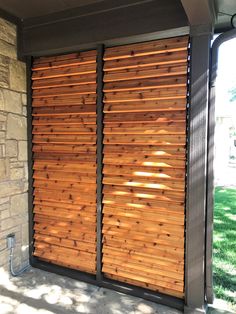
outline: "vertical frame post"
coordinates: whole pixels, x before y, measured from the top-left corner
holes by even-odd
[[[208,107],[209,83],[210,50],[211,34],[201,34],[192,36],[191,40],[190,71],[190,96],[189,119],[188,165],[187,178],[186,226],[186,244],[185,277],[185,313],[192,313],[205,312],[205,226],[206,206],[207,198],[206,194],[207,152]]]
[[[27,57],[26,61],[27,73],[26,71],[27,87],[27,136],[28,142],[27,140],[28,150],[28,204],[29,226],[29,259],[31,265],[33,261],[33,246],[34,240],[33,217],[33,163],[32,140],[32,88],[31,83],[32,69],[31,71],[32,65],[32,59],[31,57]]]
[[[97,268],[96,277],[98,284],[102,281],[102,182],[103,176],[102,172],[103,164],[102,166],[103,160],[103,59],[104,47],[102,44],[97,47],[97,100],[96,104],[97,122],[97,199],[96,197],[97,203],[97,259],[96,266]]]

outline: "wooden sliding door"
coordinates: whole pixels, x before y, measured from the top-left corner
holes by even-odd
[[[96,50],[54,57],[44,57],[34,59],[32,73],[33,140],[34,200],[34,255],[45,261],[91,273],[96,273],[96,141]]]
[[[115,47],[106,49],[104,57],[104,111],[103,208],[103,264],[102,269],[105,277],[143,287],[182,298],[184,294],[184,245],[185,201],[186,133],[187,81],[188,37],[175,38],[138,44]]]

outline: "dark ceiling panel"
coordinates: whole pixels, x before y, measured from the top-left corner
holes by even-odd
[[[23,19],[40,16],[49,14],[79,7],[105,1],[103,0],[0,0],[0,8],[18,17],[19,18]]]
[[[103,43],[110,45],[119,42],[123,43],[128,38],[135,37],[137,41],[151,40],[146,37],[151,34],[156,36],[157,33],[168,31],[175,37],[175,29],[184,28],[185,35],[188,21],[183,8],[179,0],[107,0],[102,3],[92,5],[73,10],[73,15],[67,14],[68,10],[59,14],[52,14],[46,17],[36,18],[26,20],[23,24],[23,55],[45,55],[57,53],[65,53],[71,51],[77,51],[83,49],[90,49],[95,48],[98,43]]]
[[[216,27],[216,31],[219,32],[225,31],[231,28],[231,23],[230,25],[231,17],[234,14],[236,14],[236,0],[215,0],[215,5],[217,13],[218,12],[217,16]]]

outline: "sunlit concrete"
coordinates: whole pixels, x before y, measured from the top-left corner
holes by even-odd
[[[18,278],[9,278],[8,273],[4,269],[0,269],[0,314],[73,314],[80,313],[103,314],[181,314],[181,312],[171,308],[146,301],[142,299],[130,296],[107,289],[101,288],[61,276],[35,269],[31,269]]]

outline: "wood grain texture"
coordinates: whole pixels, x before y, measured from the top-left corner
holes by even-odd
[[[106,277],[181,298],[184,298],[184,256],[185,192],[186,160],[186,133],[187,81],[188,37],[179,37],[138,44],[107,48],[104,57],[104,94],[103,185],[103,272]]]
[[[59,56],[38,58],[34,60],[32,79],[33,132],[33,170],[34,206],[33,210],[34,216],[34,255],[43,261],[94,274],[96,273],[96,51],[91,51]]]

